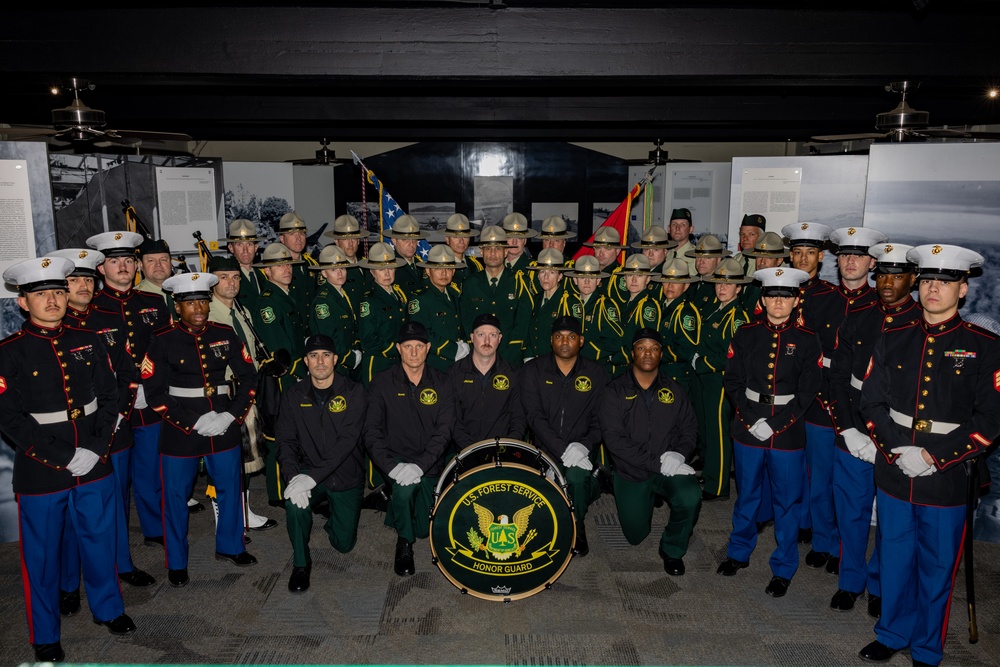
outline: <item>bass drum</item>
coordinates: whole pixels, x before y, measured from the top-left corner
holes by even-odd
[[[435,492],[435,502],[430,519],[430,545],[434,561],[447,579],[463,592],[484,599],[504,602],[527,597],[547,588],[562,574],[571,559],[576,536],[576,528],[572,505],[565,492],[565,479],[550,457],[535,447],[522,441],[498,438],[469,445],[445,468]]]

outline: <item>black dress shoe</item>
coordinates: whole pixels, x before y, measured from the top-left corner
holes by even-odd
[[[812,568],[820,568],[826,565],[831,555],[813,550],[810,550],[805,557],[805,564]]]
[[[738,561],[732,558],[727,558],[717,567],[717,573],[726,576],[734,576],[741,569],[747,568],[749,566],[749,562]]]
[[[654,508],[659,508],[664,505],[664,501],[663,497],[657,494],[654,494]]]
[[[893,649],[876,640],[870,643],[861,649],[858,654],[862,659],[872,662],[882,662],[887,661],[898,652],[898,649]]]
[[[867,609],[867,612],[870,617],[877,619],[881,617],[881,603],[882,599],[881,596],[873,596],[869,594]]]
[[[36,662],[62,662],[66,658],[60,642],[41,644],[33,644],[36,659]]]
[[[769,584],[765,589],[765,593],[770,596],[776,598],[783,597],[787,592],[790,581],[791,580],[776,576],[773,576]]]
[[[685,564],[681,558],[672,558],[665,554],[661,548],[659,554],[663,561],[664,569],[666,573],[672,576],[680,576],[685,574]]]
[[[185,586],[189,583],[189,578],[187,569],[168,569],[168,581],[171,586],[179,588]]]
[[[275,527],[279,524],[275,519],[267,518],[265,522],[261,525],[256,527],[248,527],[249,530],[258,531],[265,531]]]
[[[227,560],[240,567],[245,567],[255,565],[258,563],[257,559],[246,551],[244,551],[238,554],[227,554],[216,552],[215,556],[218,561]]]
[[[589,552],[589,545],[585,528],[581,523],[577,528],[576,540],[572,553],[579,557],[585,557]]]
[[[835,575],[839,575],[840,571],[840,557],[830,556],[826,564],[826,572]]]
[[[860,594],[840,589],[834,594],[831,600],[830,605],[831,608],[838,611],[849,611],[853,609],[856,601]]]
[[[102,625],[106,626],[111,634],[116,635],[125,635],[130,634],[135,631],[136,626],[132,619],[127,614],[122,614],[115,619],[108,621],[101,621],[94,616],[93,620],[96,625]]]
[[[136,587],[146,587],[154,585],[156,582],[155,578],[149,574],[135,567],[131,572],[119,573],[118,578],[122,581]]]
[[[189,504],[188,507],[189,514],[194,514],[202,512],[206,510],[206,508],[204,504],[200,502],[196,502],[195,504]]]
[[[79,589],[71,592],[60,591],[60,614],[67,617],[72,616],[78,612],[81,606]]]
[[[164,536],[156,536],[150,537],[146,536],[142,539],[145,546],[164,546]]]
[[[803,529],[799,529],[798,536],[798,543],[803,544],[808,544],[812,542],[812,528],[805,528]]]
[[[311,566],[300,567],[296,566],[293,569],[288,582],[288,591],[295,593],[305,592],[309,589],[310,583]]]
[[[415,569],[413,549],[413,545],[400,536],[397,540],[394,563],[394,571],[399,576],[410,576],[415,574]]]
[[[269,500],[268,503],[269,506],[272,507],[284,509],[285,507],[285,500]]]

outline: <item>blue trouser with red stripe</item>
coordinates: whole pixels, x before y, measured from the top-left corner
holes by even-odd
[[[189,512],[187,503],[193,491],[199,462],[202,457],[177,457],[161,455],[163,499],[163,528],[165,539],[167,569],[186,569],[188,565],[188,536]],[[204,456],[207,471],[214,483],[219,513],[216,529],[216,552],[228,554],[238,554],[245,551],[242,491],[242,449],[238,446],[225,451]]]
[[[837,447],[834,456],[833,487],[837,524],[841,542],[840,551],[833,554],[840,557],[839,589],[861,594],[867,589],[870,595],[881,596],[878,561],[879,557],[879,542],[876,531],[875,545],[871,558],[866,560],[868,541],[871,527],[872,507],[875,495],[874,466],[855,457],[848,452]]]
[[[788,579],[793,578],[799,563],[797,543],[803,482],[802,472],[804,452],[800,450],[786,451],[745,445],[734,440],[735,471],[738,493],[733,512],[733,527],[726,556],[742,562],[748,562],[759,538],[756,526],[760,512],[765,480],[769,480],[771,503],[773,510],[776,547],[770,558],[770,565],[774,575]]]
[[[830,554],[836,556],[840,546],[840,538],[838,533],[834,506],[832,476],[836,432],[834,428],[821,426],[806,422],[806,464],[808,476],[808,511],[813,532],[812,549],[818,552]]]
[[[116,503],[115,484],[112,474],[101,479],[63,491],[40,495],[18,495],[19,528],[21,540],[22,574],[29,639],[32,644],[54,643],[60,640],[60,614],[59,609],[62,541],[66,522],[73,522],[80,551],[88,603],[95,618],[103,622],[113,620],[125,612],[115,564],[116,515],[113,508]]]
[[[953,585],[961,554],[965,527],[965,506],[937,507],[916,505],[893,497],[879,490],[877,494],[877,509],[881,543],[880,564],[882,595],[882,614],[874,627],[878,640],[892,649],[910,648],[912,660],[937,665],[942,659]]]
[[[163,536],[162,511],[162,483],[160,467],[159,440],[162,421],[147,426],[133,427],[134,446],[133,446],[131,476],[138,518],[143,535],[148,538]]]

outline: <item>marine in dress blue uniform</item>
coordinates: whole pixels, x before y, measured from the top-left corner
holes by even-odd
[[[230,561],[239,566],[253,565],[257,560],[245,550],[242,502],[242,457],[240,424],[250,409],[257,386],[257,375],[250,354],[232,327],[208,321],[211,290],[219,278],[211,273],[186,273],[167,279],[163,288],[172,292],[180,321],[155,335],[139,370],[148,387],[150,404],[162,417],[165,423],[160,437],[161,466],[163,473],[163,522],[165,529],[166,563],[170,585],[178,587],[188,584],[188,519],[187,500],[191,495],[199,461],[202,457],[216,490],[218,510],[215,553],[217,559]],[[227,381],[227,369],[232,371],[233,381]]]
[[[106,260],[97,267],[104,280],[104,286],[93,298],[94,305],[119,314],[124,321],[126,332],[126,349],[137,370],[145,354],[153,333],[171,324],[171,316],[162,297],[133,289],[136,270],[135,248],[142,242],[142,236],[131,232],[122,231],[102,233],[88,238],[87,245],[103,253]],[[158,546],[163,544],[161,473],[158,448],[161,425],[160,416],[148,406],[142,382],[137,388],[130,420],[134,442],[131,463],[131,480],[139,523],[147,545]]]
[[[837,526],[840,538],[838,589],[831,600],[830,607],[840,611],[850,611],[859,596],[867,589],[869,614],[876,618],[880,615],[879,546],[877,539],[871,556],[866,559],[875,493],[873,466],[876,450],[860,412],[861,388],[874,347],[884,330],[912,324],[921,319],[921,308],[909,295],[914,285],[915,267],[905,259],[910,245],[881,243],[872,246],[868,253],[876,259],[875,273],[876,289],[879,299],[849,313],[840,326],[828,376],[830,414],[838,434],[834,455],[832,479]]]
[[[108,626],[113,634],[128,634],[136,628],[125,612],[115,566],[116,510],[117,499],[110,455],[112,432],[119,416],[116,380],[101,335],[63,324],[67,301],[66,276],[75,268],[72,262],[62,257],[40,257],[15,264],[3,273],[4,281],[19,288],[18,305],[29,314],[21,329],[0,342],[0,426],[14,447],[13,489],[17,498],[24,593],[29,636],[39,662],[64,660],[60,639],[60,577],[61,543],[66,522],[74,522],[82,558],[88,602],[95,621]]]
[[[807,437],[806,456],[808,479],[808,504],[812,529],[812,548],[805,558],[806,565],[816,568],[825,566],[828,572],[838,575],[840,538],[837,528],[833,496],[833,468],[836,433],[829,412],[830,396],[828,374],[832,363],[838,328],[848,314],[875,301],[877,297],[868,280],[869,272],[874,267],[874,259],[867,253],[870,246],[887,241],[885,234],[873,229],[858,227],[835,229],[830,235],[828,241],[833,247],[841,281],[834,289],[815,295],[804,309],[804,323],[819,336],[824,355],[824,380],[816,400],[805,416]]]
[[[938,665],[942,659],[953,583],[965,529],[967,476],[962,462],[983,456],[1000,432],[1000,342],[993,333],[962,320],[957,306],[968,291],[968,272],[984,262],[982,255],[958,246],[935,244],[918,246],[907,253],[907,259],[918,266],[919,297],[923,312],[920,322],[885,331],[874,350],[869,371],[862,386],[861,411],[876,447],[875,477],[880,544],[881,615],[875,626],[876,640],[860,650],[860,657],[872,661],[887,661],[895,652],[908,647],[914,664]]]
[[[733,527],[725,559],[716,572],[730,577],[747,566],[758,539],[757,522],[769,491],[773,512],[776,547],[769,559],[773,577],[764,592],[774,597],[784,596],[799,563],[797,543],[803,482],[805,435],[803,415],[820,387],[822,363],[821,347],[815,333],[803,327],[796,319],[798,286],[809,277],[805,272],[785,267],[758,270],[755,275],[761,282],[767,318],[744,325],[736,332],[729,346],[725,380],[726,392],[736,408],[731,426],[738,494],[733,511]]]

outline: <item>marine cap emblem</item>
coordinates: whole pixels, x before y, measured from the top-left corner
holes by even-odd
[[[116,233],[113,238],[114,238],[115,241],[121,240],[123,236],[122,233],[118,232],[120,233]]]
[[[778,277],[784,274],[784,273],[783,269],[780,269],[780,268],[775,271],[775,276]]]
[[[802,223],[801,228],[801,230],[805,230],[808,229],[809,225],[808,223]]]
[[[850,228],[849,228],[847,232],[848,236],[852,236],[856,233],[856,229],[852,227]]]
[[[886,244],[884,248],[884,253],[891,253],[893,250],[893,246],[890,244]]]
[[[83,259],[87,257],[89,253],[85,250],[83,250],[79,253],[78,258]]]
[[[943,251],[943,248],[939,245],[935,245],[932,249],[932,254],[938,254]]]
[[[191,281],[193,282],[197,281],[200,277],[200,276],[201,275],[196,273],[191,275]]]
[[[41,268],[47,268],[51,263],[51,261],[47,258],[46,258],[42,260],[41,264]]]

